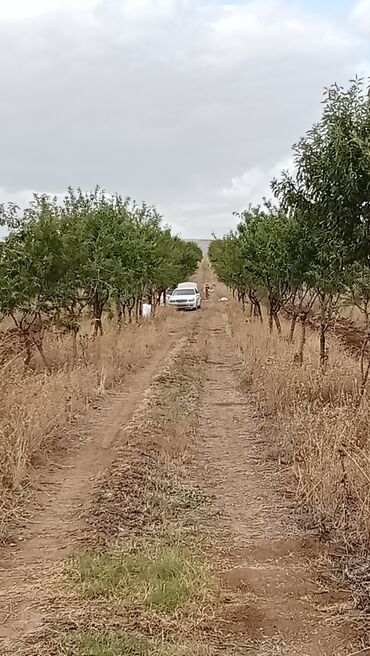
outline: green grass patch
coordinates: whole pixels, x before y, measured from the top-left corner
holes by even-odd
[[[126,554],[118,553],[85,553],[72,561],[71,572],[73,580],[77,583],[83,596],[90,598],[101,597],[109,598],[116,597],[123,603],[129,605],[141,605],[163,611],[170,612],[182,607],[200,593],[204,579],[204,567],[200,559],[188,549],[181,546],[158,545],[144,550]]]
[[[139,635],[129,634],[119,632],[76,631],[71,638],[72,645],[78,656],[185,656],[186,652],[180,648],[163,645],[159,645]]]

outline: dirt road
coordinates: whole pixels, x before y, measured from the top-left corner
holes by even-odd
[[[63,463],[45,479],[46,489],[39,501],[40,508],[33,521],[20,536],[22,542],[5,555],[1,570],[0,623],[1,654],[94,654],[112,656],[123,654],[246,654],[257,656],[289,655],[316,656],[347,656],[358,649],[357,637],[345,616],[347,593],[320,583],[318,564],[327,557],[327,548],[314,536],[299,528],[291,492],[287,489],[286,473],[269,454],[268,437],[261,432],[251,399],[241,388],[241,364],[228,333],[227,308],[214,297],[201,312],[185,318],[183,326],[162,345],[148,365],[126,382],[125,389],[106,400],[105,407],[89,417],[89,432],[66,456]],[[44,638],[53,621],[53,636],[65,633],[68,619],[75,629],[81,619],[81,614],[70,594],[59,598],[53,576],[68,554],[81,550],[86,534],[85,518],[92,502],[91,487],[103,469],[109,469],[121,449],[117,467],[125,467],[126,426],[130,426],[130,453],[137,447],[139,469],[146,461],[145,442],[152,444],[155,434],[166,431],[166,458],[159,458],[156,467],[150,466],[150,482],[159,477],[152,489],[165,496],[167,488],[181,490],[183,507],[184,491],[203,495],[210,502],[196,508],[196,516],[173,514],[173,503],[160,506],[157,534],[176,534],[178,540],[188,540],[189,524],[196,525],[196,534],[209,561],[211,593],[196,622],[197,606],[192,607],[191,613],[159,624],[158,614],[151,620],[147,613],[142,621],[135,616],[134,628],[153,637],[160,636],[178,646],[191,614],[197,647],[187,647],[181,651],[149,651],[118,648],[78,651],[59,650]],[[180,435],[170,435],[172,424],[166,414],[171,403],[180,412],[193,410],[196,420],[184,448],[181,456],[173,454]],[[112,629],[132,622],[126,606],[118,612],[112,600],[105,611],[103,605],[94,607],[94,632],[99,628],[98,612],[105,628],[112,616]],[[129,493],[125,490],[124,502],[119,495],[119,526],[114,527],[114,515],[110,514],[115,543],[125,524],[125,505],[130,506]],[[100,497],[111,504],[134,471],[126,468],[117,486]],[[64,606],[64,620],[56,627],[53,608]],[[150,510],[152,501],[143,496],[141,507],[143,513]],[[139,488],[134,494],[146,494],[149,485],[141,480]],[[156,414],[161,398],[160,425]],[[146,432],[140,419],[143,413],[146,418]],[[169,377],[169,368],[173,368],[174,383]],[[166,487],[160,478],[166,470]],[[177,384],[174,402],[172,387]]]
[[[44,569],[77,550],[84,537],[86,529],[85,521],[91,501],[92,483],[115,458],[115,449],[126,443],[125,431],[135,413],[140,412],[146,401],[146,395],[153,379],[162,369],[188,328],[189,323],[198,319],[189,315],[184,318],[183,324],[170,332],[166,341],[159,345],[143,368],[125,380],[121,389],[110,395],[75,428],[72,436],[68,438],[70,443],[67,453],[52,467],[42,472],[39,487],[41,491],[35,499],[37,509],[32,519],[16,537],[9,550],[1,551],[0,588],[0,639],[9,640],[17,639],[30,633],[43,620],[40,612],[42,587],[37,590],[38,600],[34,598],[34,588],[27,599],[27,590],[31,580],[38,581]]]
[[[240,389],[241,363],[229,337],[226,310],[210,313],[207,323],[208,338],[204,393],[201,414],[199,450],[197,454],[198,476],[206,481],[204,489],[215,496],[215,503],[219,510],[218,520],[211,527],[219,558],[224,563],[221,575],[227,595],[232,594],[219,616],[219,621],[227,635],[235,635],[236,642],[257,650],[249,653],[315,656],[336,656],[353,652],[349,637],[351,631],[343,618],[337,619],[348,598],[345,592],[326,588],[318,581],[316,566],[326,555],[326,548],[315,537],[300,530],[294,511],[294,499],[287,488],[286,474],[269,455],[268,437],[259,431],[258,416],[245,392]]]

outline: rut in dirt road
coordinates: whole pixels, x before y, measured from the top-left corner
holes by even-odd
[[[188,316],[176,330],[172,331],[143,367],[126,378],[120,390],[108,396],[96,411],[90,411],[79,427],[74,429],[69,452],[61,458],[54,471],[45,470],[39,486],[42,490],[38,499],[38,509],[34,514],[33,520],[27,523],[18,538],[18,546],[14,543],[13,548],[7,551],[3,548],[0,572],[0,638],[17,638],[32,631],[41,621],[42,615],[37,608],[41,605],[42,587],[37,598],[27,598],[27,592],[30,582],[37,580],[44,569],[78,549],[86,530],[86,518],[91,500],[92,484],[102,471],[113,461],[117,448],[125,444],[125,434],[132,418],[146,403],[146,396],[154,377],[165,365],[166,360],[178,346],[192,320]]]
[[[206,481],[206,491],[215,497],[220,513],[208,528],[219,551],[218,559],[229,568],[221,573],[227,596],[229,591],[231,596],[219,617],[219,625],[226,634],[234,636],[237,643],[251,649],[247,653],[269,655],[275,654],[311,656],[338,656],[352,651],[344,634],[338,627],[330,627],[330,615],[343,600],[343,594],[322,589],[315,578],[314,561],[324,549],[314,538],[299,531],[293,514],[294,504],[285,493],[283,479],[276,462],[266,457],[268,444],[264,435],[259,435],[253,409],[246,393],[240,390],[241,362],[228,333],[226,310],[212,313],[208,324],[207,355],[200,432],[203,437],[197,458],[200,469],[199,478]]]

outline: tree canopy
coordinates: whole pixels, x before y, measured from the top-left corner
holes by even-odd
[[[322,118],[293,147],[295,169],[293,174],[285,171],[271,185],[277,205],[264,201],[257,207],[250,207],[239,215],[241,220],[236,230],[212,244],[210,252],[211,261],[220,279],[242,295],[253,289],[268,305],[270,330],[274,320],[279,330],[278,312],[283,307],[304,322],[315,301],[320,304],[321,322],[320,359],[323,364],[326,358],[325,333],[338,300],[349,294],[364,306],[370,297],[369,279],[370,248],[370,89],[360,78],[352,81],[347,89],[334,85],[324,91]]]
[[[194,243],[186,242],[172,234],[155,208],[144,204],[140,205],[118,195],[110,196],[97,187],[90,193],[69,189],[63,201],[43,195],[35,195],[31,205],[22,213],[13,206],[2,207],[1,218],[9,227],[9,233],[0,246],[0,314],[13,316],[16,322],[33,321],[35,316],[42,314],[52,317],[61,317],[78,329],[78,320],[84,308],[90,308],[96,321],[97,331],[101,330],[102,312],[112,302],[121,307],[160,293],[168,286],[192,275],[202,257],[201,249]]]

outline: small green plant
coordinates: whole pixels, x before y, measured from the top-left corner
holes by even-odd
[[[210,499],[198,488],[194,487],[188,487],[181,485],[173,486],[170,492],[171,502],[174,507],[185,510],[194,510],[209,503]]]
[[[87,597],[116,597],[123,603],[143,605],[167,612],[173,611],[183,606],[199,592],[202,580],[202,564],[189,550],[181,546],[157,545],[146,550],[127,554],[118,553],[84,554],[73,561],[71,571],[73,580],[80,586],[83,595]]]

